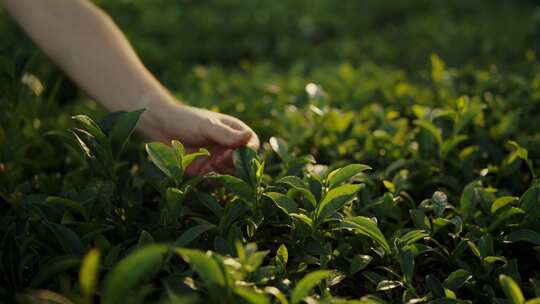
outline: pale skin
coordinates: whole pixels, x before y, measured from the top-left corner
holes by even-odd
[[[212,156],[197,161],[188,168],[188,174],[201,175],[209,172],[234,173],[232,162],[232,153],[234,149],[244,145],[257,149],[260,143],[256,133],[242,121],[232,116],[189,106],[181,103],[147,70],[121,31],[108,15],[88,0],[0,0],[0,4],[18,23],[41,49],[74,81],[94,99],[110,111],[146,108],[137,130],[144,136],[152,140],[167,142],[178,138],[189,152],[207,147]]]

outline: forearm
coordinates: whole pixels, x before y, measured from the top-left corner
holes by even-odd
[[[158,82],[144,66],[125,37],[108,16],[90,2],[85,0],[0,0],[4,7],[17,21],[30,36],[58,66],[62,68],[80,87],[109,110],[144,108],[151,110],[156,104],[171,103],[173,99],[166,89]]]

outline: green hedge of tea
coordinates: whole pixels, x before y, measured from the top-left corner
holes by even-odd
[[[29,57],[34,49],[6,18],[0,22],[4,55],[0,62],[0,302],[16,303],[491,303],[537,303],[540,296],[540,124],[540,65],[537,59],[538,11],[533,1],[455,1],[445,4],[428,1],[283,1],[98,1],[128,34],[145,62],[186,102],[236,115],[254,127],[265,144],[258,152],[240,148],[233,157],[238,176],[212,174],[194,178],[183,175],[186,166],[206,151],[186,155],[180,143],[146,143],[131,134],[142,111],[107,114],[61,79],[41,55]]]

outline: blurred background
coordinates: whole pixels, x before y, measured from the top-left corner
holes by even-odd
[[[250,0],[179,1],[165,0],[100,0],[95,2],[109,14],[126,34],[145,64],[180,98],[188,103],[226,112],[240,117],[253,126],[263,139],[276,135],[294,139],[290,132],[291,125],[275,125],[272,121],[296,115],[292,110],[310,105],[324,110],[327,106],[358,111],[366,107],[373,107],[364,115],[372,115],[374,106],[382,105],[385,112],[395,110],[405,116],[412,115],[411,108],[413,104],[428,105],[446,104],[462,95],[478,95],[495,86],[505,94],[511,87],[513,94],[504,98],[525,102],[532,96],[527,90],[527,99],[520,99],[521,85],[528,90],[536,78],[536,54],[540,46],[540,5],[536,1],[484,0],[433,1],[429,0],[361,1],[344,0],[276,1]],[[68,112],[100,112],[99,107],[89,101],[49,63],[7,15],[2,14],[0,20],[0,51],[7,58],[29,59],[28,68],[43,83],[45,96],[53,92],[58,103],[71,105],[78,99],[77,108]],[[519,113],[505,125],[518,127]],[[434,92],[433,82],[443,84],[443,93]],[[511,80],[501,82],[506,76]]]
[[[537,47],[537,35],[540,28],[540,10],[535,1],[484,0],[476,1],[459,0],[446,2],[423,0],[378,1],[374,0],[358,1],[346,0],[340,1],[322,0],[252,1],[230,0],[199,1],[143,0],[97,0],[96,3],[109,13],[127,35],[145,62],[159,75],[172,85],[179,76],[174,74],[196,64],[217,64],[225,66],[235,66],[244,61],[255,62],[271,62],[277,67],[288,69],[293,63],[304,62],[309,67],[332,62],[343,62],[359,63],[371,61],[377,64],[395,66],[409,70],[425,64],[429,54],[435,52],[453,66],[469,62],[480,63],[502,62],[511,64],[515,58],[522,56],[524,49]],[[31,48],[30,44],[5,15],[1,19],[2,49],[9,52],[22,47]]]

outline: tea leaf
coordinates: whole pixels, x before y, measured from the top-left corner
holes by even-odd
[[[141,115],[146,109],[140,109],[138,110],[123,113],[119,116],[115,122],[109,135],[111,146],[112,151],[115,158],[118,158],[123,151],[133,132]]]
[[[385,291],[393,289],[398,287],[402,287],[403,285],[402,283],[398,281],[386,280],[381,280],[377,285],[377,291]]]
[[[172,148],[162,143],[158,142],[154,142],[152,143],[146,144],[146,150],[152,162],[166,175],[170,178],[176,181],[181,180],[183,173],[181,168],[181,164],[177,160],[175,154]]]
[[[374,222],[368,218],[360,216],[355,217],[347,218],[337,224],[336,229],[352,229],[361,234],[367,236],[383,247],[386,253],[390,253],[390,247],[386,239],[382,233]]]
[[[197,272],[204,282],[209,285],[225,286],[225,278],[217,262],[213,258],[202,252],[198,250],[182,248],[176,248],[175,251],[182,256],[185,261],[188,262],[194,271]]]
[[[333,188],[338,185],[348,180],[356,175],[361,173],[364,171],[372,169],[372,168],[366,165],[360,164],[351,164],[341,168],[337,169],[328,174],[327,181],[328,179],[328,184],[329,188]]]
[[[354,198],[359,189],[363,186],[359,185],[344,185],[339,187],[338,187],[331,190],[325,195],[323,199],[317,207],[315,214],[315,218],[320,222],[340,209],[347,203]]]
[[[233,156],[233,162],[238,174],[240,178],[246,182],[253,188],[256,186],[256,171],[255,166],[253,161],[256,159],[256,152],[249,148],[244,146],[239,148],[234,151]]]
[[[249,303],[254,304],[269,304],[270,302],[268,298],[265,294],[256,292],[253,290],[247,288],[241,287],[235,287],[234,292],[245,300]]]
[[[249,202],[255,198],[255,193],[253,188],[245,181],[239,178],[229,175],[224,175],[212,173],[208,175],[209,178],[214,179],[221,183],[226,189]]]
[[[269,192],[264,194],[267,196],[282,210],[287,214],[292,213],[297,213],[298,211],[298,207],[294,200],[283,194],[275,192]]]
[[[301,221],[308,225],[309,227],[313,227],[313,223],[311,219],[312,218],[310,218],[304,214],[292,213],[288,214],[292,217]]]
[[[414,261],[414,257],[411,251],[407,250],[404,250],[400,251],[400,263],[403,276],[404,280],[406,284],[412,284],[413,282],[414,269],[415,265]]]
[[[106,136],[102,131],[98,124],[94,122],[91,118],[85,115],[77,115],[72,117],[79,125],[82,128],[88,132],[97,139],[97,140],[102,145],[106,143]]]
[[[204,233],[216,227],[215,225],[211,224],[201,224],[196,226],[195,226],[188,229],[184,232],[182,234],[179,238],[178,237],[174,243],[175,248],[176,247],[181,247],[189,245],[192,241],[196,239]]]
[[[499,209],[509,204],[511,204],[518,201],[518,199],[517,197],[509,196],[504,196],[497,199],[492,203],[491,208],[491,212],[492,214],[496,212]]]
[[[317,202],[314,195],[313,195],[308,187],[305,182],[301,179],[295,176],[286,176],[278,181],[278,183],[282,183],[286,184],[290,186],[294,189],[299,192],[307,199],[310,204],[314,207],[316,206]]]
[[[510,304],[521,304],[525,303],[525,300],[523,294],[521,290],[517,284],[511,277],[504,275],[500,275],[499,277],[499,281],[504,292]]]
[[[98,271],[100,256],[100,252],[96,249],[91,249],[86,255],[83,260],[79,275],[79,280],[83,294],[87,296],[90,296],[94,294],[97,283],[98,277]]]
[[[523,229],[519,230],[516,230],[510,233],[505,239],[509,242],[528,242],[533,244],[537,246],[540,246],[540,233],[534,231],[529,229]]]
[[[291,298],[291,304],[296,304],[301,302],[304,298],[308,296],[312,289],[316,286],[323,280],[330,276],[331,272],[327,270],[318,270],[308,274],[301,279],[296,285],[292,293]]]
[[[458,269],[450,274],[446,279],[443,284],[444,287],[457,292],[459,288],[472,278],[472,275],[466,270],[462,269]]]
[[[434,124],[429,121],[425,120],[414,120],[414,124],[425,130],[435,139],[437,143],[441,146],[443,142],[441,132]]]
[[[107,275],[103,284],[102,303],[107,304],[118,303],[131,296],[139,283],[152,278],[152,274],[159,268],[165,256],[169,250],[168,245],[158,244],[154,244],[136,250],[118,262]]]
[[[436,299],[445,298],[446,296],[445,290],[443,286],[439,280],[435,277],[431,275],[427,275],[426,278],[426,282],[427,286],[431,292],[433,300],[434,299]]]
[[[199,158],[206,156],[210,156],[210,155],[209,151],[203,148],[201,148],[196,152],[188,154],[183,156],[181,163],[184,170],[194,161]]]
[[[440,154],[442,159],[446,159],[447,158],[449,153],[455,149],[459,144],[468,139],[468,136],[464,135],[455,135],[448,139],[444,141],[444,142],[440,149]]]

